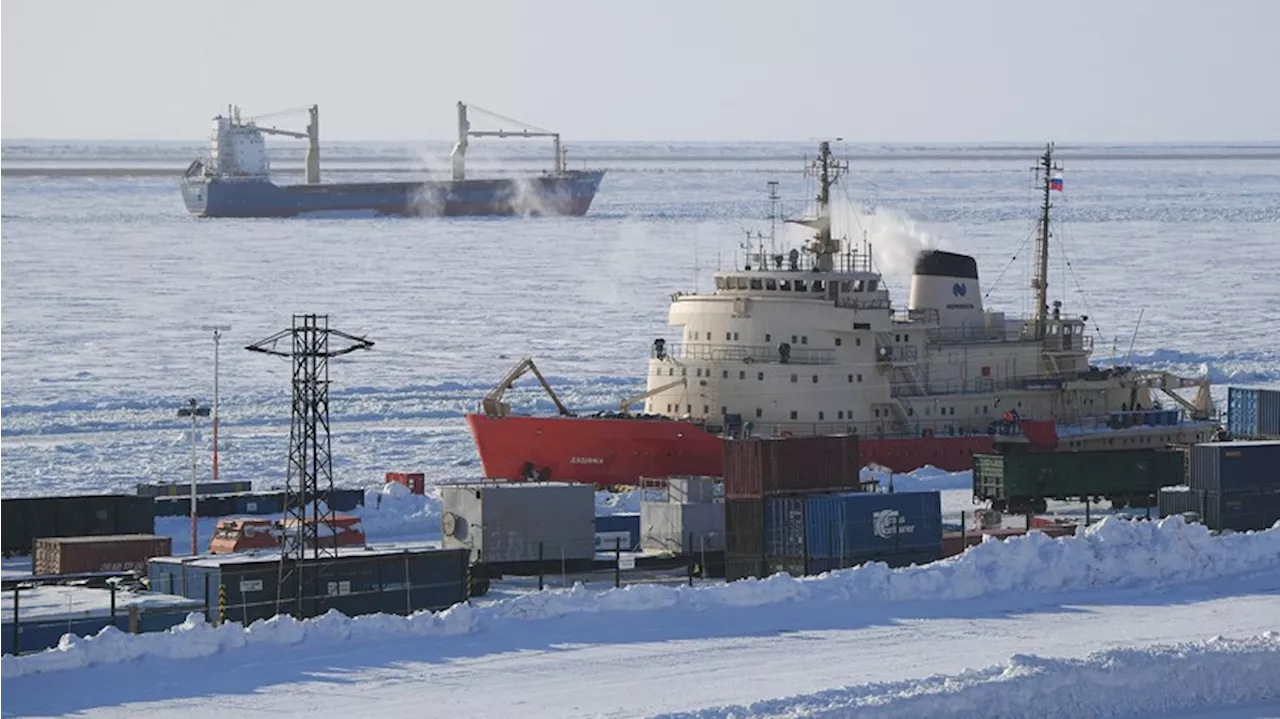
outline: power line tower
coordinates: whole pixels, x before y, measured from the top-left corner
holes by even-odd
[[[308,548],[313,560],[337,557],[337,531],[334,512],[328,500],[333,487],[329,416],[329,360],[334,357],[372,348],[372,341],[329,328],[327,315],[293,315],[292,327],[246,347],[247,350],[292,359],[292,413],[285,502],[285,513],[277,601],[278,613],[286,601],[292,600],[295,615],[303,615],[303,597],[319,597],[319,565],[311,573],[305,572]],[[345,344],[335,349],[330,347],[330,337],[340,338]],[[287,598],[283,594],[292,579],[295,597]]]

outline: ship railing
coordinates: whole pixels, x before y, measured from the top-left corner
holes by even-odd
[[[677,343],[666,345],[664,356],[679,360],[698,360],[720,362],[736,362],[810,365],[833,364],[835,360],[835,350],[789,346],[785,361],[779,346],[744,345],[732,345],[701,343]]]
[[[1063,377],[1049,375],[1021,375],[1001,378],[980,377],[963,380],[958,379],[922,382],[899,381],[890,383],[890,395],[896,397],[914,397],[940,395],[987,394],[999,391],[1022,390],[1060,390],[1063,386]]]
[[[888,310],[891,306],[891,301],[887,298],[863,298],[856,295],[840,295],[835,303],[837,307],[856,309],[881,309]]]
[[[963,326],[929,329],[925,331],[926,340],[931,344],[942,344],[988,342],[994,343],[1026,341],[1017,335],[1010,336],[1002,329],[989,329],[985,327],[971,327]]]
[[[984,418],[967,422],[955,420],[914,420],[904,423],[888,418],[878,420],[856,421],[779,422],[757,425],[752,432],[752,436],[781,438],[790,437],[840,435],[854,435],[867,439],[945,437],[1006,435],[1015,436],[1021,433],[1016,424],[999,422]],[[1020,419],[1032,419],[1024,414]]]

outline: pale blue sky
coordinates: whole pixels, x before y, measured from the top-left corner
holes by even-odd
[[[1269,0],[915,0],[649,0],[499,0],[394,2],[109,0],[103,1],[5,0],[2,7],[3,136],[7,138],[204,139],[210,117],[235,102],[249,115],[313,103],[321,105],[322,137],[331,140],[447,139],[455,133],[453,103],[460,99],[566,133],[568,140],[800,140],[835,134],[852,141],[1240,141],[1280,139],[1280,3]]]

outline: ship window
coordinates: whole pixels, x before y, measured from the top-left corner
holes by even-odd
[[[732,338],[732,334],[728,332],[726,332],[726,341],[730,341]]]
[[[732,336],[733,341],[738,341],[739,339],[739,333],[737,332],[733,332],[733,338]]]
[[[841,410],[837,412],[837,418],[841,420],[845,419],[844,418],[844,412],[845,411]]]
[[[721,290],[726,289],[725,284],[724,278],[720,277],[716,277],[715,280],[716,289]]]
[[[745,380],[746,375],[745,371],[740,371],[739,374],[739,379],[741,380]]]
[[[807,292],[807,285],[806,281],[802,280],[794,280],[794,290],[797,292]]]
[[[669,368],[668,373],[669,376],[673,376],[674,374],[674,368]]]
[[[704,405],[703,412],[704,416],[709,414],[709,407],[708,405]]]
[[[669,402],[667,405],[667,412],[669,415],[672,411],[672,406]]]
[[[735,285],[735,289],[742,290],[747,289],[748,285],[747,278],[738,276],[734,278]]]
[[[895,334],[895,342],[901,342],[902,340],[901,335],[899,334]]]
[[[873,415],[878,418],[880,415],[880,410],[877,408],[873,410]]]
[[[817,382],[818,384],[818,375],[814,374],[816,375],[812,375],[812,382],[816,384]]]
[[[790,280],[779,280],[779,291],[791,291],[791,285]]]
[[[838,337],[836,337],[834,342],[837,347],[841,346],[842,344],[842,339]]]
[[[825,290],[824,282],[821,280],[815,280],[812,284],[812,291],[819,293],[824,292]]]
[[[702,369],[698,367],[695,371],[697,377],[701,377],[702,375]]]
[[[861,346],[861,338],[856,336],[855,341],[855,346]]]
[[[824,419],[824,412],[819,410],[818,415],[818,420],[820,420],[820,421]]]
[[[864,292],[864,284],[863,280],[853,281],[854,292]]]
[[[756,418],[761,418],[763,413],[761,408],[756,408],[755,413]]]
[[[687,376],[687,368],[681,368],[681,375],[682,377]]]
[[[767,343],[771,342],[771,334],[766,333],[765,338],[765,342]]]
[[[983,408],[983,413],[985,414],[989,413],[989,407],[986,405],[984,405]]]
[[[764,379],[764,373],[759,371],[758,376],[758,381],[763,381]]]
[[[861,383],[863,381],[863,377],[861,374],[857,374],[856,376],[857,378],[857,382]]]
[[[850,281],[842,281],[840,284],[840,288],[843,293],[847,293],[851,292],[851,288],[852,284]]]
[[[692,334],[692,339],[694,340],[698,340],[699,338],[699,332],[695,331]]]
[[[728,379],[729,374],[728,370],[723,370],[722,373],[722,379]]]
[[[847,379],[849,383],[853,383],[854,381],[854,375],[850,373],[847,377]]]
[[[807,336],[801,336],[801,344],[803,345],[807,345]]]
[[[909,342],[909,334],[905,334],[905,332],[903,336],[903,341],[905,342]]]
[[[761,279],[757,278],[752,278],[750,281],[750,289],[755,290],[759,290],[763,289],[763,283]]]
[[[793,345],[798,343],[798,336],[796,335],[792,335],[791,338],[791,342]]]
[[[909,407],[907,409],[907,415],[910,416],[914,416],[914,409]]]
[[[772,279],[765,279],[765,289],[771,291],[777,291],[777,284],[776,280]]]
[[[725,406],[721,406],[720,411],[720,412],[722,416],[727,414],[727,407]]]
[[[798,380],[798,375],[796,374],[791,374],[790,377],[790,381],[795,384]]]
[[[686,412],[690,414],[692,413],[692,406],[690,405],[686,405]]]
[[[797,411],[791,411],[790,414],[790,419],[794,420],[798,419],[798,415]]]
[[[878,281],[874,279],[867,281],[867,290],[865,291],[871,292],[875,292],[877,289]]]

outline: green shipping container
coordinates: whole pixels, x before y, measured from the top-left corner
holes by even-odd
[[[1185,480],[1185,454],[1175,450],[1122,450],[1116,451],[1030,453],[1003,455],[975,455],[973,463],[974,500],[992,502],[994,509],[1020,509],[1030,507],[1042,499],[1081,499],[1088,497],[1110,499],[1115,506],[1153,506],[1160,487],[1182,484]]]

